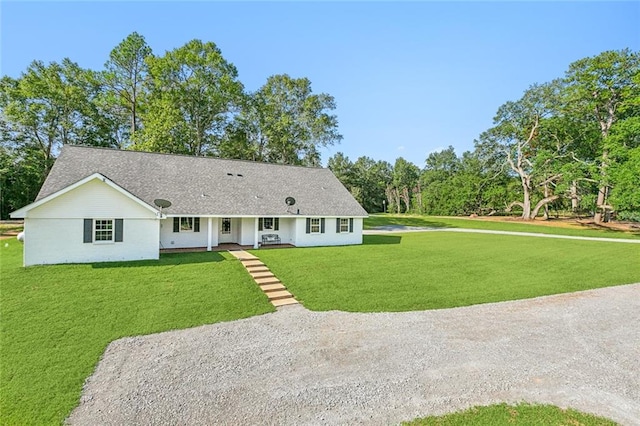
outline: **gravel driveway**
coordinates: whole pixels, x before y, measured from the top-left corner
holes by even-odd
[[[387,425],[430,414],[441,414],[475,405],[522,401],[549,403],[602,415],[627,425],[640,425],[640,283],[569,294],[461,308],[423,312],[358,314],[339,312],[310,312],[299,306],[286,307],[277,312],[243,320],[114,341],[108,347],[94,374],[87,380],[80,405],[67,420],[72,424],[360,424]]]

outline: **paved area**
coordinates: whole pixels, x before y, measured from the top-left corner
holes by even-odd
[[[485,404],[523,401],[549,403],[602,415],[626,425],[640,425],[640,284],[636,284],[526,300],[422,312],[360,314],[340,312],[311,312],[298,305],[281,308],[278,312],[247,319],[140,337],[126,338],[111,343],[84,389],[80,405],[67,420],[72,424],[230,424],[354,424],[387,425],[429,414],[439,414]]]
[[[261,262],[259,258],[243,250],[238,249],[236,250],[230,250],[229,253],[241,261],[242,264],[260,288],[268,298],[269,302],[277,308],[289,305],[298,304],[298,302],[275,275],[271,272],[265,264]]]
[[[473,233],[494,234],[533,237],[567,239],[593,241],[640,244],[640,239],[624,239],[620,238],[590,237],[561,235],[521,232],[493,230],[472,229],[462,228],[437,228],[397,225],[386,225],[363,231],[363,235],[371,235],[406,232],[450,232]]]

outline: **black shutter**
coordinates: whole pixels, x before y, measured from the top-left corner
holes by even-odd
[[[340,218],[336,218],[336,233],[340,233]]]
[[[123,242],[123,219],[115,219],[115,242]]]
[[[263,218],[259,218],[258,221],[258,230],[261,231],[263,230]]]
[[[309,234],[310,234],[311,220],[310,218],[306,218],[306,233]]]
[[[173,220],[173,232],[175,233],[179,232],[180,228],[180,218],[178,217],[174,217]]]
[[[321,218],[320,220],[321,222],[321,233],[325,233],[325,218]]]
[[[349,220],[349,232],[351,233],[353,232],[353,228],[354,220],[355,219],[351,218]]]
[[[274,230],[277,231],[279,230],[279,218],[274,218]]]
[[[91,219],[84,219],[84,236],[83,243],[92,243],[93,241],[92,235],[93,229],[93,220]]]
[[[199,217],[195,217],[194,220],[194,232],[200,232],[200,219]]]

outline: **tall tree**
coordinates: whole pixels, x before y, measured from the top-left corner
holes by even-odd
[[[195,155],[210,155],[214,154],[242,100],[243,87],[237,78],[237,71],[234,65],[225,60],[217,46],[211,42],[204,43],[199,40],[192,40],[182,47],[169,52],[161,57],[147,56],[150,76],[150,91],[148,107],[143,115],[144,127],[134,135],[135,149]]]
[[[145,81],[148,77],[148,68],[146,59],[152,56],[152,51],[142,36],[135,31],[128,36],[110,52],[109,59],[105,64],[105,70],[102,75],[105,86],[103,101],[107,110],[120,119],[123,126],[128,127],[126,140],[140,127],[139,112],[141,108],[141,100],[144,96]]]
[[[596,56],[582,59],[575,62],[570,65],[565,78],[568,85],[568,93],[567,104],[574,110],[574,114],[585,116],[600,129],[600,137],[598,145],[599,188],[596,203],[596,210],[594,216],[594,221],[599,224],[603,219],[603,214],[607,207],[607,196],[610,186],[610,178],[608,170],[610,163],[610,149],[608,145],[608,140],[612,126],[629,107],[629,102],[636,98],[640,89],[640,85],[635,80],[640,72],[640,55],[636,52],[626,49],[618,51],[606,51]]]
[[[533,207],[532,202],[533,193],[538,185],[546,185],[560,178],[561,174],[556,173],[548,166],[558,158],[557,150],[544,144],[545,138],[540,137],[544,129],[544,120],[551,115],[556,104],[561,82],[556,81],[542,85],[535,85],[528,89],[520,100],[507,102],[499,108],[494,121],[495,126],[481,135],[477,148],[486,152],[491,152],[498,157],[519,177],[522,190],[522,201],[513,201],[508,208],[518,204],[523,210],[522,219],[533,219],[537,214],[538,210],[548,203],[557,199],[559,195],[548,193]]]
[[[259,90],[251,95],[237,121],[236,129],[236,142],[256,160],[286,164],[320,165],[319,149],[339,142],[343,138],[338,132],[337,117],[329,113],[336,108],[334,98],[326,93],[313,94],[310,80],[306,78],[293,78],[288,75],[272,75]]]

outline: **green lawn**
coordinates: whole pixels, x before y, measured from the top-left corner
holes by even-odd
[[[304,248],[289,250],[263,250],[254,252],[283,282],[300,302],[312,310],[339,310],[360,312],[425,310],[527,298],[629,283],[640,282],[640,244],[571,240],[484,234],[436,232],[364,236],[364,245],[358,246]]]
[[[613,426],[617,423],[603,418],[581,413],[571,409],[565,410],[555,406],[545,405],[534,405],[522,403],[517,405],[501,404],[483,407],[475,407],[461,412],[449,414],[442,416],[431,416],[403,423],[404,426],[461,426],[476,425],[499,426],[505,425],[524,426],[537,426],[541,425],[550,426]]]
[[[372,229],[378,226],[391,225],[417,226],[439,228],[456,228],[479,229],[549,234],[594,237],[633,239],[640,239],[640,229],[633,232],[627,232],[605,229],[593,229],[586,226],[574,225],[570,227],[563,227],[545,226],[545,222],[538,220],[532,223],[522,222],[501,222],[477,219],[449,217],[427,216],[412,215],[376,214],[364,220],[364,229]]]
[[[140,335],[238,319],[275,310],[237,260],[226,253],[196,253],[163,255],[160,261],[54,266],[21,268],[22,245],[14,239],[0,241],[1,306],[0,345],[0,424],[60,424],[77,404],[84,381],[91,373],[108,343],[123,336]]]

